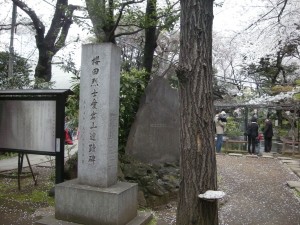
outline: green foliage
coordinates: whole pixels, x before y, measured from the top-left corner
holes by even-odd
[[[13,202],[26,203],[30,206],[26,209],[29,211],[31,210],[38,205],[45,205],[45,204],[49,205],[54,206],[54,200],[53,198],[48,196],[48,190],[53,186],[53,182],[48,182],[41,184],[43,185],[34,186],[33,183],[32,178],[33,177],[29,176],[27,177],[22,179],[21,187],[21,191],[17,191],[17,179],[15,179],[1,178],[0,193],[1,191],[0,197],[0,201],[8,201],[14,204]],[[18,176],[15,174],[13,174],[14,177]]]
[[[69,122],[69,126],[74,129],[78,127],[79,108],[80,87],[80,82],[79,84],[80,78],[76,76],[73,76],[72,79],[73,84],[71,88],[72,92],[73,90],[73,95],[70,95],[67,100],[66,115],[68,118]]]
[[[121,74],[120,89],[120,107],[119,130],[119,148],[122,149],[125,147],[126,143],[130,130],[131,126],[133,122],[139,106],[139,102],[142,95],[144,91],[146,84],[145,80],[147,72],[143,71],[139,71],[134,69],[128,72],[124,72]]]
[[[293,95],[293,99],[297,101],[300,101],[300,93],[297,93]]]
[[[0,52],[0,89],[23,89],[30,88],[31,86],[31,79],[29,78],[32,71],[30,68],[30,66],[27,62],[27,60],[17,55],[14,55],[13,72],[13,76],[11,77],[8,76],[8,71],[9,53],[7,52]]]
[[[287,137],[288,135],[288,129],[284,128],[277,128],[278,136],[281,137]]]
[[[50,82],[45,81],[43,78],[42,78],[36,78],[35,81],[34,85],[34,89],[53,89],[53,87],[55,83],[55,82],[48,81]]]
[[[276,85],[277,86],[273,86],[271,89],[272,93],[274,94],[278,94],[282,92],[288,92],[293,90],[293,87],[292,86],[288,86]]]
[[[240,122],[234,119],[236,118],[232,117],[228,117],[227,120],[226,129],[225,134],[230,137],[233,137],[242,136],[244,132],[243,133],[240,129]]]
[[[72,84],[71,89],[73,93],[72,95],[68,96],[66,107],[65,111],[68,118],[68,124],[70,128],[74,129],[78,127],[79,106],[80,88],[80,70],[77,69],[72,57],[72,53],[71,55],[70,53],[68,58],[64,59],[64,64],[60,67],[65,71],[63,72],[72,73],[71,82]]]
[[[4,159],[13,158],[11,157],[16,157],[17,155],[17,153],[11,152],[3,152],[5,153],[1,153],[0,156],[0,160]]]

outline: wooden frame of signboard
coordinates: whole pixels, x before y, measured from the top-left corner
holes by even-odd
[[[65,113],[65,108],[67,97],[73,93],[69,90],[62,89],[60,90],[6,90],[0,91],[0,151],[5,152],[16,152],[20,154],[34,154],[55,156],[55,183],[60,183],[64,181],[64,147],[65,137],[64,133]],[[18,171],[23,171],[19,167],[23,165],[18,163]]]

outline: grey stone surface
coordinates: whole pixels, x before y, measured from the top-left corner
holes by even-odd
[[[296,167],[292,166],[294,167],[289,167],[292,171],[296,173],[297,172],[299,172],[300,174],[300,167]]]
[[[262,155],[262,158],[268,158],[273,159],[275,158],[271,155]]]
[[[127,225],[146,225],[152,220],[153,216],[151,212],[139,212],[138,214],[133,220],[126,224]]]
[[[35,222],[35,225],[82,225],[84,224],[80,224],[66,221],[54,219],[56,218],[52,215],[50,216],[48,216],[41,219]]]
[[[288,157],[277,157],[277,159],[282,160],[292,160],[292,158]]]
[[[55,218],[59,220],[69,221],[79,223],[92,225],[96,224],[107,225],[121,225],[127,223],[137,216],[137,209],[138,205],[137,198],[137,193],[138,189],[137,184],[121,182],[119,182],[108,188],[102,188],[79,184],[78,179],[76,179],[56,185],[55,190]]]
[[[300,187],[300,182],[298,181],[287,181],[287,185],[291,188]]]
[[[244,154],[232,153],[227,154],[230,156],[242,157],[243,155]]]
[[[298,160],[281,160],[281,162],[289,165],[300,165],[300,161]]]
[[[152,220],[153,216],[151,212],[138,212],[138,215],[132,220],[128,223],[125,225],[146,225]],[[48,216],[36,222],[35,225],[79,225],[81,224],[66,221],[55,219],[55,217],[53,216]]]
[[[256,155],[246,155],[246,157],[257,158],[259,157]]]
[[[173,89],[165,78],[155,77],[146,89],[144,98],[141,102],[136,118],[131,129],[126,148],[126,153],[130,154],[144,162],[157,163],[179,161],[179,155],[180,140],[179,131],[179,103],[177,90]]]
[[[105,43],[101,44],[94,44],[84,45],[82,49],[82,54],[80,88],[79,132],[78,169],[78,176],[80,183],[100,187],[109,187],[117,182],[118,143],[119,98],[120,76],[120,49],[111,43]]]

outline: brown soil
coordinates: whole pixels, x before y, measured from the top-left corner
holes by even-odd
[[[287,187],[286,182],[290,180],[299,181],[299,178],[277,159],[238,157],[234,157],[226,155],[217,155],[219,189],[227,194],[225,198],[220,200],[219,217],[220,225],[300,225],[300,205],[299,194]],[[22,179],[21,183],[22,191],[17,191],[17,180],[12,178],[4,177],[0,177],[0,213],[1,217],[0,224],[6,225],[9,224],[32,224],[44,215],[54,214],[54,209],[46,198],[35,203],[31,198],[27,199],[26,194],[33,195],[34,191],[37,190],[48,192],[49,188],[53,185],[53,181],[49,180],[53,170],[49,168],[38,167],[34,167],[34,171],[39,173],[38,180],[38,186],[34,186],[31,177]],[[176,202],[172,202],[167,205],[154,209],[154,213],[159,225],[171,225],[176,223]]]

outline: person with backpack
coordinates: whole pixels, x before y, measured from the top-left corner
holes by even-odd
[[[252,155],[252,154],[256,154],[255,148],[256,144],[256,141],[258,137],[258,128],[259,128],[257,123],[257,119],[256,117],[252,117],[251,122],[248,126],[247,130],[248,142],[248,153]]]

